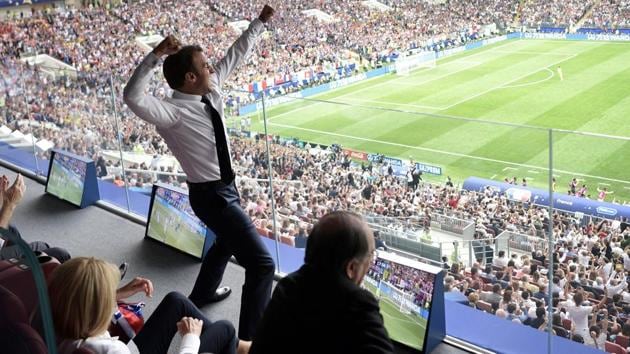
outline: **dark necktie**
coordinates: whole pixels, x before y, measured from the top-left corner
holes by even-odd
[[[212,105],[210,101],[206,96],[202,96],[201,101],[205,104],[209,111],[215,134],[216,149],[217,153],[220,170],[221,180],[228,185],[234,178],[234,174],[232,170],[228,146],[223,123],[219,113]]]

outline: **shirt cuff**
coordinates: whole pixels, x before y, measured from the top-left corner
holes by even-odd
[[[255,18],[250,24],[250,28],[257,34],[264,32],[264,24],[259,18]]]
[[[179,354],[197,354],[199,350],[200,346],[200,337],[197,335],[192,333],[188,333],[182,337],[181,346],[180,344]]]
[[[152,50],[144,59],[142,63],[142,64],[147,66],[151,68],[155,68],[157,66],[160,59]]]

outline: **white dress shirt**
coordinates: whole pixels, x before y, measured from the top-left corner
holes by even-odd
[[[205,105],[201,101],[201,96],[186,94],[175,90],[172,97],[161,100],[145,93],[153,73],[159,62],[159,58],[151,52],[136,69],[124,90],[124,101],[135,114],[142,119],[156,126],[156,130],[162,136],[172,153],[176,157],[190,182],[197,183],[220,180],[221,178],[215,143],[215,134],[209,113],[205,109]],[[263,24],[258,18],[251,22],[249,27],[228,50],[225,56],[214,67],[214,73],[210,75],[211,91],[207,96],[213,106],[223,118],[224,108],[220,87],[225,80],[238,64],[249,55],[255,43],[257,37],[264,29]]]

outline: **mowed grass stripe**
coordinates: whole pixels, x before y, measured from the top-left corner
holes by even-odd
[[[574,85],[562,90],[552,90],[549,94],[555,93],[555,105],[548,107],[547,111],[534,116],[525,123],[532,126],[551,127],[566,129],[578,129],[589,117],[584,115],[578,116],[579,112],[572,116],[571,112],[576,112],[580,110],[588,110],[588,102],[595,96],[601,95],[601,89],[608,85],[606,81],[610,76],[602,75],[597,82],[583,82],[581,87]],[[470,155],[497,158],[497,152],[501,154],[502,158],[510,161],[527,163],[540,153],[548,150],[548,139],[546,133],[537,132],[530,129],[519,129],[515,128],[490,141],[482,147],[471,153]],[[604,62],[620,54],[620,51],[606,51],[599,48],[594,48],[567,62],[567,66],[575,66],[577,62],[582,61],[587,65]],[[573,75],[578,75],[581,70],[576,69]],[[502,99],[497,96],[497,100]]]
[[[446,120],[438,118],[428,118],[421,115],[417,115],[401,113],[372,111],[368,113],[363,109],[359,109],[365,112],[367,116],[371,116],[370,120],[366,121],[365,125],[373,127],[382,127],[375,130],[381,132],[376,136],[365,134],[360,135],[372,137],[377,140],[388,141],[394,141],[414,146],[422,146],[426,141],[435,140],[439,141],[443,135],[465,123],[453,120]],[[348,135],[355,135],[363,130],[361,126],[345,126],[340,129],[336,129],[332,132]],[[540,57],[546,57],[542,60],[549,60],[548,56],[540,55],[535,57],[520,54],[515,56],[510,55],[507,59],[512,60],[515,58],[527,58],[525,62],[536,61]],[[502,62],[506,57],[506,55],[491,61],[490,67],[495,68],[496,62]],[[453,80],[460,75],[452,75],[448,80]],[[531,71],[531,68],[524,66],[525,70]],[[467,153],[470,151],[462,151],[460,148],[459,152],[463,153]],[[316,129],[316,127],[308,127],[312,129]],[[359,147],[365,147],[364,143]],[[460,140],[461,136],[455,138]],[[484,63],[478,67],[484,66]],[[502,84],[507,81],[501,81]]]
[[[605,160],[613,154],[624,153],[621,149],[625,144],[623,140],[618,140],[564,133],[555,133],[553,141],[554,155],[556,162],[557,168],[570,170],[582,173],[591,174],[593,166],[600,161]],[[624,83],[630,82],[630,68],[621,73],[614,74],[608,80],[604,81],[575,97],[573,104],[578,106],[580,102],[591,102],[591,105],[584,107],[578,112],[575,107],[569,107],[570,103],[565,103],[567,115],[576,125],[582,121],[587,120],[585,124],[570,129],[585,131],[593,131],[595,127],[605,125],[607,107],[616,107],[623,103],[626,108],[625,112],[629,112],[628,95],[623,89]],[[605,172],[605,176],[621,179],[630,179],[628,172],[619,165],[618,168],[599,170],[600,174]],[[545,156],[536,156],[530,160],[528,164],[536,164],[547,159]],[[605,132],[612,132],[616,135],[623,135],[614,131],[612,126]],[[630,150],[625,150],[625,155],[630,157]],[[619,130],[628,128],[619,125]],[[608,93],[604,96],[600,95],[603,91]]]
[[[464,123],[454,131],[444,135],[435,135],[432,140],[423,145],[434,148],[446,147],[450,151],[476,156],[478,151],[474,149],[481,149],[498,137],[502,136],[509,140],[513,138],[514,129],[498,126],[494,126],[482,123]],[[465,104],[471,116],[489,120],[489,112],[505,121],[513,121],[508,119],[514,110],[510,108],[504,109],[503,106],[509,105],[516,99],[522,106],[521,112],[531,105],[532,101],[526,97],[530,92],[536,94],[541,98],[545,97],[546,93],[540,93],[527,87],[497,90],[491,94],[493,101],[485,100],[488,104],[482,107],[472,104],[472,108]],[[512,152],[508,150],[492,149],[492,155],[485,155],[492,158],[513,161],[512,156],[506,156],[505,151]],[[544,139],[545,133],[524,128],[519,130],[526,135],[525,139],[529,139],[529,134],[535,134]],[[516,121],[515,123],[527,122],[528,115],[524,114],[521,121]],[[523,152],[519,150],[514,153],[519,155]],[[519,144],[521,145],[528,146],[528,144]]]
[[[549,117],[549,107],[559,100],[566,99],[572,100],[576,92],[573,88],[582,85],[584,90],[589,87],[581,83],[573,82],[568,79],[562,82],[557,75],[550,80],[532,87],[522,87],[499,90],[473,101],[469,104],[458,107],[455,111],[465,110],[469,114],[491,121],[500,121],[525,124],[538,125],[543,124],[532,124],[531,116],[545,117],[541,120],[548,125],[556,119],[562,119],[566,117]],[[437,148],[441,145],[449,146],[459,152],[472,154],[472,147],[480,148],[490,143],[490,139],[496,138],[497,134],[503,134],[505,139],[510,140],[514,135],[513,130],[502,127],[495,127],[484,124],[468,123],[445,136],[440,136],[424,145]],[[525,135],[525,143],[520,142],[520,146],[528,146],[527,141],[529,134],[537,134],[544,146],[547,145],[545,136],[525,128],[517,129]],[[528,161],[530,165],[546,166],[548,158],[546,148],[539,159]],[[589,54],[585,53],[565,63],[570,66]],[[579,77],[578,73],[570,72],[571,77]],[[475,137],[468,139],[461,139],[462,136]],[[500,154],[501,149],[491,149]],[[598,77],[603,81],[609,77]],[[537,79],[535,74],[531,79]],[[607,61],[604,65],[610,65]]]
[[[354,107],[337,107],[330,105],[318,104],[307,109],[280,117],[277,121],[287,125],[302,126],[304,121],[312,131],[303,131],[286,127],[272,127],[281,134],[304,137],[309,140],[325,143],[337,142],[349,147],[407,158],[410,153],[417,159],[445,167],[445,172],[461,180],[471,175],[487,177],[500,173],[507,166],[501,162],[483,161],[473,156],[484,156],[512,163],[530,164],[544,168],[547,164],[547,135],[543,132],[516,132],[512,129],[451,121],[403,113],[393,113]],[[537,125],[596,131],[588,127],[601,127],[599,131],[624,135],[624,117],[627,113],[628,95],[621,92],[626,89],[628,80],[624,73],[630,61],[622,53],[629,53],[630,46],[588,42],[516,41],[509,45],[499,47],[503,51],[530,51],[536,53],[550,49],[559,54],[581,53],[562,64],[566,80],[561,83],[557,77],[535,85],[495,90],[449,109],[446,113],[476,118],[521,123],[533,122]],[[611,163],[606,162],[609,156],[628,155],[625,143],[605,142],[598,148],[598,143],[575,138],[558,136],[555,144],[557,168],[592,175],[613,176],[618,179],[627,180],[622,169],[616,168],[621,162],[613,158]],[[473,157],[456,157],[436,152],[417,150],[415,146],[426,147],[469,155]],[[543,64],[529,69],[533,72],[562,56],[536,55]],[[379,96],[384,84],[373,90],[366,89],[355,95],[361,98]],[[546,74],[540,71],[513,83],[525,83],[538,80]],[[466,65],[494,55],[489,51],[490,55],[486,54],[454,64]],[[568,116],[556,117],[563,112],[569,112],[578,119]],[[396,102],[416,102],[403,97]],[[545,177],[540,175],[535,184],[542,183]],[[512,81],[515,75],[510,74],[504,82]],[[400,89],[400,95],[404,96],[409,88]],[[330,131],[340,135],[326,135],[323,131]],[[347,97],[355,97],[349,87]],[[360,140],[352,137],[363,137],[373,141]],[[496,142],[497,136],[506,138]],[[459,60],[466,57],[462,56],[450,60]],[[610,82],[612,86],[606,87],[605,82]],[[528,56],[499,53],[522,57]],[[392,80],[401,78],[391,75]],[[524,61],[537,62],[531,58]]]
[[[380,77],[371,79],[315,96],[319,100],[329,100],[333,102],[345,102],[341,98],[348,96],[366,97],[373,92],[378,92],[389,85],[401,79],[401,76],[391,75],[387,75]],[[437,68],[431,69],[425,69],[412,72],[411,78],[421,78],[425,76],[426,72],[432,72],[438,69],[440,74],[444,73],[443,68],[445,66],[449,67],[454,64],[452,62],[461,60],[469,62],[473,60],[478,61],[477,57],[482,57],[491,55],[487,49],[498,48],[506,49],[516,45],[520,42],[515,40],[513,41],[506,41],[494,44],[487,47],[482,50],[475,50],[466,52],[447,58],[439,59]],[[296,99],[294,103],[285,104],[267,109],[268,118],[276,119],[288,113],[291,114],[299,111],[301,113],[303,109],[310,107],[315,109],[324,103],[300,99]],[[262,119],[262,114],[258,113],[256,117]],[[433,77],[429,76],[430,77],[421,79],[425,81]]]

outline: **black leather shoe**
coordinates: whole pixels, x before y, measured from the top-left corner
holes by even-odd
[[[125,276],[129,266],[127,262],[124,262],[120,264],[119,268],[121,279],[122,280]]]
[[[219,302],[225,299],[230,295],[232,291],[230,287],[224,286],[217,289],[214,294],[209,301],[209,303],[212,303]]]

